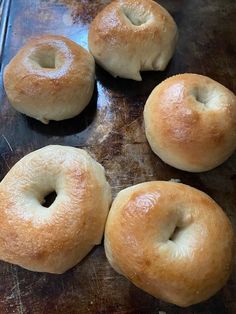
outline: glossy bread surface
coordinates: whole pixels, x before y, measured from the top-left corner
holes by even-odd
[[[201,75],[186,73],[170,77],[157,86],[152,92],[145,105],[144,114],[145,130],[147,138],[152,149],[163,161],[172,166],[187,171],[194,172],[198,172],[210,170],[218,166],[230,157],[235,150],[236,146],[236,95],[219,83],[208,77]]]
[[[110,205],[111,199],[110,187],[105,178],[104,169],[83,150],[77,148],[58,145],[50,145],[26,155],[15,164],[0,183],[0,227],[1,231],[0,244],[0,259],[4,261],[19,265],[32,271],[53,273],[60,274],[71,268],[80,262],[94,246],[101,243],[106,219]],[[46,197],[52,192],[56,193],[56,198],[47,208],[44,204]]]
[[[151,0],[116,0],[104,8],[96,17],[90,25],[88,38],[89,48],[95,59],[100,65],[115,77],[120,77],[139,81],[142,80],[140,71],[149,71],[153,70],[158,71],[164,71],[174,52],[178,35],[178,31],[175,22],[169,13],[161,6]]]
[[[67,38],[62,36],[48,35],[42,35],[28,41],[17,53],[4,70],[4,85],[9,101],[15,109],[46,124],[51,120],[59,121],[73,117],[77,115],[87,106],[91,99],[94,88],[94,79],[95,65],[93,57],[83,48]]]
[[[107,258],[116,271],[122,274],[143,290],[148,292],[157,298],[185,307],[206,300],[224,286],[231,272],[233,259],[234,235],[230,221],[221,208],[207,195],[189,186],[173,182],[154,181],[139,184],[123,190],[118,194],[113,203],[109,213],[105,229],[105,249]]]

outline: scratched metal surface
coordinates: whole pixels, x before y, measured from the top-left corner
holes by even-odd
[[[208,75],[236,92],[236,41],[235,37],[236,23],[236,0],[163,0],[159,2],[169,10],[178,24],[180,36],[175,56],[164,73],[143,73],[143,82],[135,82],[113,78],[97,66],[97,86],[93,99],[87,109],[79,116],[68,121],[50,123],[48,127],[18,113],[9,106],[0,80],[0,179],[4,176],[14,163],[27,153],[48,144],[65,144],[83,148],[90,152],[96,159],[104,165],[114,196],[120,190],[130,185],[149,180],[178,178],[184,183],[189,184],[206,192],[218,202],[229,216],[232,222],[236,226],[235,202],[236,198],[236,154],[223,165],[212,171],[202,174],[192,174],[176,170],[164,164],[151,152],[144,135],[142,112],[145,101],[153,88],[163,79],[176,73],[193,72]],[[102,245],[97,247],[78,265],[61,276],[30,272],[15,266],[0,261],[0,313],[149,313],[213,314],[236,313],[236,271],[235,266],[228,284],[217,295],[202,304],[183,309],[159,301],[138,289],[121,276],[115,273],[107,263]],[[35,0],[12,0],[5,35],[2,69],[31,35],[46,33],[63,34],[87,48],[87,35],[89,23],[99,10],[111,1]]]

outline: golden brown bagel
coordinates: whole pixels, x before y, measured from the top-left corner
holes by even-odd
[[[183,184],[159,181],[139,184],[121,191],[115,199],[109,213],[105,229],[105,247],[106,255],[113,268],[133,282],[135,285],[159,299],[185,307],[207,299],[217,292],[226,282],[232,268],[234,239],[232,227],[229,220],[220,207],[208,196],[202,192]]]
[[[100,243],[103,235],[104,226],[111,199],[110,187],[105,178],[103,167],[82,150],[76,148],[51,145],[35,151],[25,156],[12,167],[0,184],[0,196],[1,200],[0,207],[0,259],[23,267],[33,271],[55,273],[62,273],[75,265],[83,259],[93,246]],[[45,196],[54,191],[58,194],[55,200],[48,208],[42,206]]]
[[[99,13],[91,24],[89,32],[89,48],[98,63],[111,74],[115,77],[119,77],[131,79],[139,81],[142,79],[139,71],[158,70],[164,70],[172,56],[174,51],[177,39],[177,27],[173,19],[165,9],[152,0],[117,0],[108,5]]]
[[[166,163],[176,168],[192,172],[200,172],[212,169],[223,163],[234,151],[236,147],[236,97],[231,91],[219,83],[205,76],[194,74],[180,74],[167,79],[160,84],[153,90],[146,103],[144,111],[145,130],[148,141],[153,151]]]
[[[61,120],[71,118],[79,114],[87,105],[92,97],[94,86],[94,78],[95,66],[93,57],[83,48],[65,37],[52,35],[46,35],[30,40],[17,54],[6,67],[4,73],[4,84],[7,95],[12,106],[17,110],[44,123],[48,123],[51,120]]]

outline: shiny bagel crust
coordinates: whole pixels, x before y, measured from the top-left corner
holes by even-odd
[[[20,112],[48,124],[50,119],[58,121],[71,118],[79,114],[88,104],[91,99],[94,88],[95,66],[94,60],[90,53],[74,42],[62,36],[50,35],[45,35],[29,40],[25,46],[19,50],[19,51],[6,67],[4,71],[4,85],[9,101],[14,108]]]
[[[206,194],[198,190],[183,184],[170,182],[160,182],[156,181],[141,184],[125,189],[118,194],[113,203],[109,213],[105,229],[105,247],[106,255],[110,263],[115,270],[126,277],[138,287],[159,299],[184,307],[206,300],[223,287],[229,277],[233,263],[234,234],[230,221],[219,206]]]
[[[200,172],[210,170],[221,164],[230,157],[235,150],[236,146],[236,96],[228,89],[219,83],[205,76],[194,74],[180,74],[167,79],[160,84],[153,90],[146,103],[144,110],[145,131],[149,143],[153,151],[166,163],[176,168],[192,172]]]
[[[117,0],[106,6],[95,18],[90,27],[88,40],[89,42],[89,48],[97,63],[115,77],[119,77],[141,81],[140,71],[161,70],[165,69],[174,52],[178,36],[177,27],[172,17],[162,6],[151,0]]]
[[[0,184],[0,195],[1,199],[0,208],[0,259],[4,261],[19,265],[32,271],[54,273],[62,273],[75,265],[82,260],[95,245],[100,244],[103,236],[104,226],[111,200],[111,194],[110,187],[105,178],[103,167],[93,159],[83,150],[71,147],[52,145],[35,151],[25,156],[12,167]],[[49,208],[43,206],[45,196],[54,191],[58,194],[56,198]]]

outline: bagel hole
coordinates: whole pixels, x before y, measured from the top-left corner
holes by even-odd
[[[174,242],[179,234],[181,230],[181,228],[177,226],[176,226],[174,230],[169,239],[169,240]]]
[[[136,26],[140,26],[144,24],[148,21],[148,17],[145,13],[144,11],[143,15],[141,12],[134,12],[137,10],[134,10],[125,6],[122,6],[122,11],[124,15],[129,21],[132,25]]]
[[[202,94],[198,93],[197,92],[195,97],[197,102],[199,102],[205,105],[206,105],[206,100],[203,96]]]
[[[54,49],[49,49],[47,50],[45,49],[43,50],[44,49],[37,51],[29,58],[40,67],[46,69],[55,69],[56,67],[56,54]]]
[[[56,191],[52,191],[54,192],[51,192],[45,196],[42,204],[40,204],[44,207],[49,208],[54,202],[57,196],[57,195]]]
[[[197,103],[201,105],[202,107],[202,109],[210,109],[212,107],[211,102],[210,100],[214,97],[211,96],[213,96],[211,90],[210,90],[207,88],[201,87],[203,88],[197,88],[193,91],[193,95]]]
[[[195,90],[194,93],[195,100],[196,100],[198,104],[200,104],[202,109],[205,110],[209,110],[219,108],[223,107],[222,106],[222,96],[219,92],[219,91],[213,88],[206,87],[206,88],[203,87],[199,90]]]

